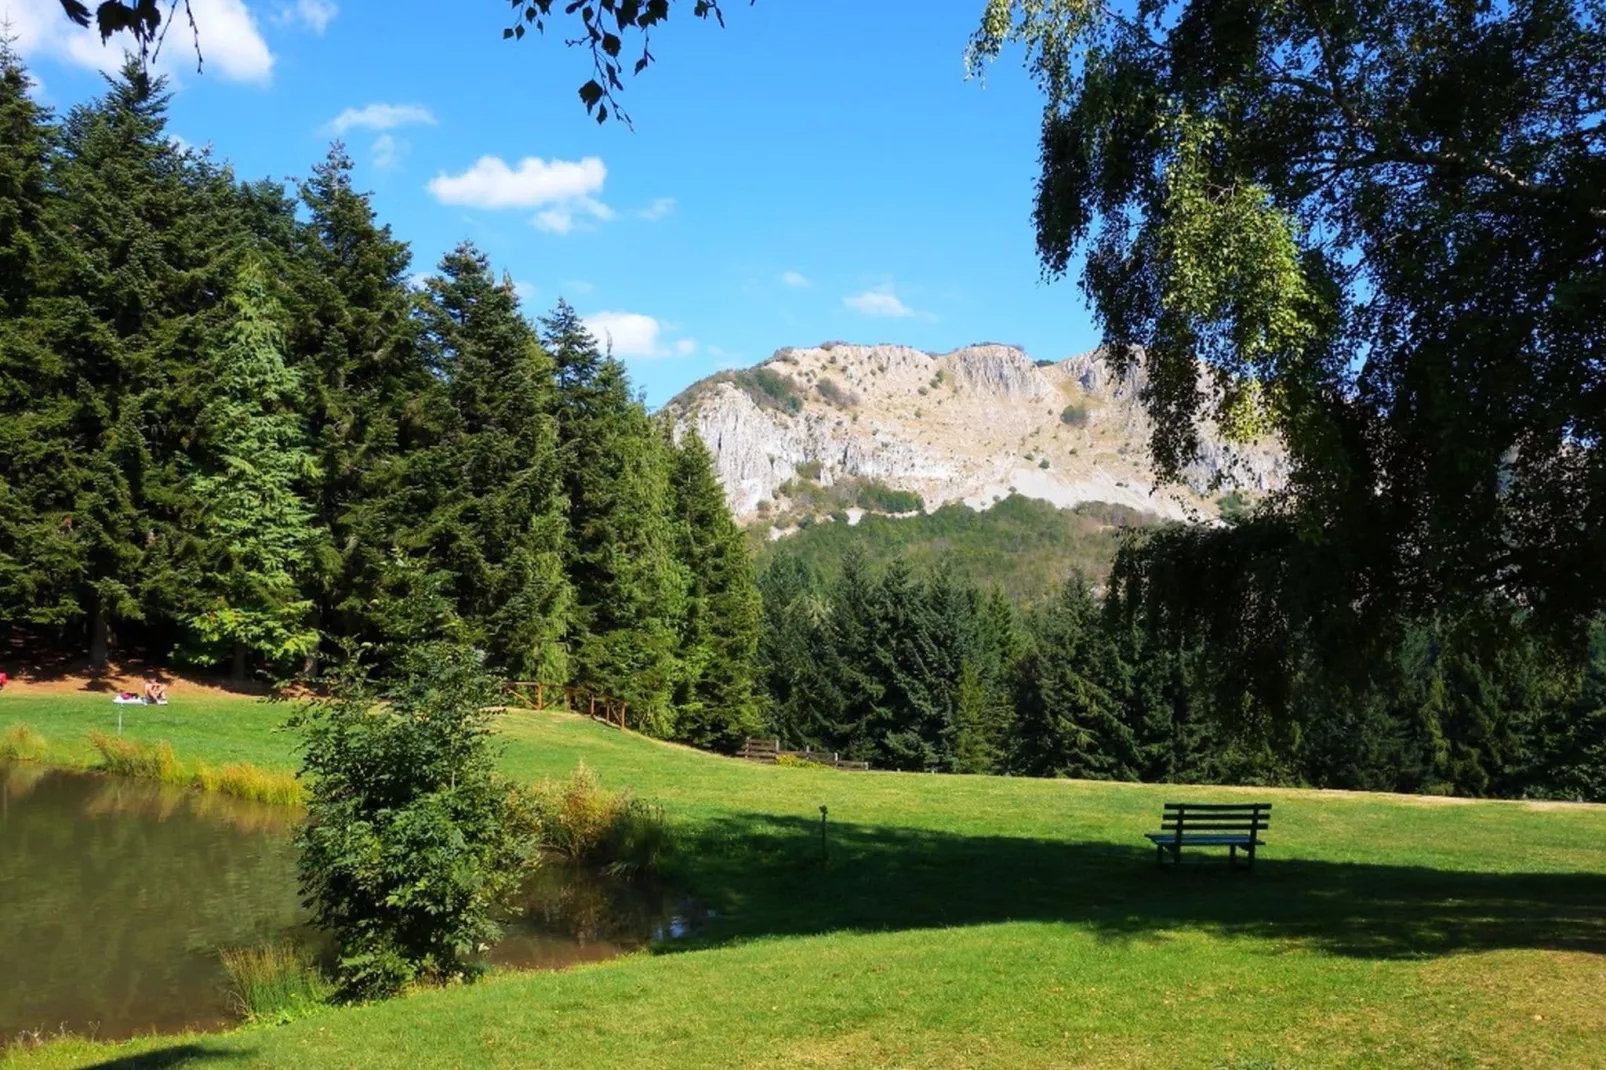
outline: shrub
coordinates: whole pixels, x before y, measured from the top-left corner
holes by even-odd
[[[188,780],[169,743],[162,741],[146,744],[120,737],[109,736],[97,730],[89,733],[88,739],[92,747],[100,754],[102,767],[107,771],[127,776],[147,778],[174,784],[184,784]]]
[[[1221,518],[1228,523],[1237,523],[1247,519],[1250,511],[1250,502],[1240,491],[1235,489],[1217,499],[1217,505]]]
[[[43,759],[48,751],[47,740],[28,726],[20,722],[12,725],[0,739],[0,759],[33,761]]]
[[[822,472],[822,465],[817,459],[800,463],[796,467],[797,474],[802,478],[812,481],[818,481]]]
[[[304,1016],[325,1004],[333,993],[335,987],[325,979],[306,951],[289,944],[279,943],[250,948],[225,949],[219,952],[223,967],[229,978],[231,995],[242,1018],[254,1022],[269,1021],[286,1022]]]
[[[758,502],[756,507],[756,511],[759,516],[764,517],[768,516],[773,508],[771,500],[766,499]]]
[[[1085,427],[1090,419],[1090,414],[1085,404],[1081,403],[1073,403],[1068,405],[1061,411],[1060,418],[1061,422],[1069,426],[1078,428]]]
[[[658,869],[669,847],[670,835],[662,810],[635,798],[631,793],[603,789],[595,773],[582,762],[566,781],[546,781],[525,793],[523,807],[529,816],[527,826],[542,847],[575,861],[601,866],[618,876],[635,876]]]
[[[798,518],[797,525],[800,529],[806,529],[811,527],[815,524],[816,520],[815,516],[810,513],[805,513]]]
[[[396,676],[375,686],[360,667],[345,666],[328,682],[330,697],[309,702],[290,722],[302,732],[303,776],[310,784],[308,818],[297,838],[302,893],[316,923],[334,936],[339,950],[338,982],[343,996],[361,998],[391,994],[415,981],[471,978],[477,969],[475,957],[501,935],[492,915],[516,890],[535,857],[519,826],[508,785],[496,772],[491,723],[501,690],[485,671],[481,652],[442,641],[404,646],[396,663]]]
[[[915,492],[896,490],[879,481],[870,481],[860,486],[857,497],[857,504],[862,508],[873,511],[893,513],[914,512],[924,508],[923,498]]]
[[[794,768],[828,768],[822,763],[810,760],[794,754],[779,754],[775,763],[780,766]]]
[[[1050,461],[1046,456],[1038,461],[1038,467],[1041,469],[1048,469],[1050,466]]]
[[[859,400],[856,395],[842,387],[833,379],[826,377],[821,377],[814,388],[825,401],[840,408],[847,409],[856,406]]]

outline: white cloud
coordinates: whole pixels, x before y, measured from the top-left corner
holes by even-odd
[[[387,170],[395,167],[399,164],[410,146],[405,140],[399,140],[389,133],[383,133],[376,138],[371,148],[374,166],[382,170]]]
[[[581,197],[560,203],[538,213],[530,220],[536,228],[551,233],[568,234],[577,226],[585,228],[586,222],[576,216],[588,216],[603,222],[616,218],[614,211],[606,205],[590,197]]]
[[[514,291],[521,305],[527,313],[537,298],[540,291],[532,284],[522,280],[515,280],[513,284]]]
[[[596,292],[597,286],[589,281],[581,280],[565,280],[562,285],[564,290],[571,293],[583,296],[592,294]]]
[[[457,175],[440,174],[428,184],[429,191],[442,203],[482,208],[530,208],[575,201],[601,191],[606,178],[606,169],[599,157],[587,157],[579,161],[545,160],[533,157],[523,158],[515,170],[497,156],[482,156],[469,170]]]
[[[672,213],[676,206],[676,199],[672,197],[661,197],[656,199],[647,207],[639,210],[635,213],[639,218],[650,221],[657,221]]]
[[[842,300],[845,306],[864,315],[887,318],[905,318],[915,316],[916,312],[903,303],[892,291],[891,286],[886,286],[846,297]]]
[[[361,108],[346,107],[328,126],[335,134],[343,134],[354,127],[380,131],[385,131],[409,125],[437,125],[437,120],[429,109],[418,105],[373,103]]]
[[[81,28],[64,17],[59,0],[1,0],[0,16],[8,21],[19,51],[28,58],[48,57],[92,69],[113,72],[121,68],[126,47],[132,42],[124,33],[103,44],[95,28]],[[251,11],[242,0],[190,0],[207,73],[216,72],[225,80],[263,84],[270,82],[275,59],[261,35]],[[171,31],[155,66],[163,74],[194,72],[194,47],[188,25],[181,21]]]
[[[781,281],[787,286],[797,288],[803,288],[811,285],[811,281],[803,274],[794,270],[788,270],[782,274]]]
[[[663,338],[667,325],[651,316],[639,313],[616,311],[602,311],[583,318],[587,329],[617,357],[656,358],[671,356],[688,356],[696,350],[696,343],[693,339],[683,338],[670,342]]]
[[[339,11],[338,5],[330,0],[297,0],[293,3],[280,3],[272,20],[279,26],[301,26],[311,30],[315,34],[322,35]]]

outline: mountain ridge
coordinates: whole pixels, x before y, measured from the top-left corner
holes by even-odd
[[[1139,400],[1144,377],[1140,363],[1117,375],[1100,349],[1052,362],[1035,362],[1019,347],[984,342],[936,354],[905,346],[828,342],[816,347],[786,347],[752,368],[719,373],[694,384],[664,405],[677,436],[694,427],[712,453],[732,511],[743,522],[791,520],[824,512],[844,512],[855,522],[861,508],[852,491],[870,485],[916,496],[927,512],[954,501],[982,510],[1014,493],[1064,507],[1101,501],[1176,520],[1211,520],[1217,515],[1216,494],[1235,487],[1255,496],[1279,489],[1287,479],[1286,458],[1274,442],[1230,444],[1208,427],[1202,429],[1200,451],[1179,484],[1156,486],[1147,448],[1151,424]]]

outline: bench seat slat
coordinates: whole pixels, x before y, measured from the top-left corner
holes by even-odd
[[[1263,829],[1269,829],[1269,821],[1253,822],[1246,820],[1241,822],[1209,821],[1186,821],[1181,824],[1181,828],[1185,833],[1192,830],[1205,831],[1233,831],[1248,830],[1252,828]],[[1175,832],[1178,826],[1174,823],[1163,823],[1162,828]]]
[[[1229,846],[1233,845],[1248,846],[1252,843],[1257,846],[1264,845],[1264,841],[1250,837],[1247,833],[1242,835],[1220,834],[1190,834],[1184,833],[1181,843],[1185,846]],[[1162,846],[1176,844],[1176,837],[1174,833],[1150,833],[1145,836],[1158,845]]]

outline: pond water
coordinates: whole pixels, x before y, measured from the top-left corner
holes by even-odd
[[[221,1028],[235,1021],[218,950],[288,939],[319,947],[299,902],[290,837],[295,814],[279,808],[137,780],[0,762],[0,1045],[24,1032],[62,1030],[114,1040],[137,1033]],[[504,939],[488,956],[498,966],[549,969],[605,959],[653,941],[680,935],[690,914],[661,891],[607,881],[569,866],[547,865],[538,870]]]

